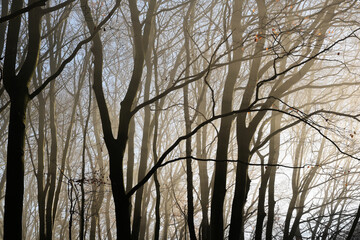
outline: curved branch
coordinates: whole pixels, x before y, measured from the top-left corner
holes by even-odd
[[[185,160],[188,158],[190,158],[197,161],[201,161],[222,162],[229,162],[238,163],[249,166],[256,166],[275,167],[280,167],[292,169],[302,169],[308,167],[318,167],[321,165],[315,164],[305,164],[301,166],[291,166],[282,164],[260,163],[251,163],[239,160],[227,159],[222,160],[210,159],[211,158],[205,159],[199,158],[192,156],[188,156],[184,157],[181,157],[177,158],[167,161],[159,166],[162,167],[163,167],[171,163],[176,162],[181,160]]]
[[[217,115],[205,121],[200,124],[189,133],[178,138],[161,156],[158,161],[148,172],[143,179],[136,184],[126,195],[130,197],[141,187],[148,181],[158,168],[162,167],[165,159],[180,143],[182,141],[192,136],[198,132],[201,128],[208,124],[209,124],[218,119],[223,118],[241,113],[248,112],[271,111],[276,111],[288,115],[297,119],[303,122],[308,125],[312,128],[316,130],[319,134],[327,140],[342,154],[349,157],[354,159],[360,161],[360,158],[354,156],[344,151],[331,139],[323,133],[315,126],[308,120],[311,116],[318,115],[322,113],[326,113],[331,114],[352,118],[360,122],[359,118],[360,114],[354,115],[339,113],[331,111],[321,110],[315,111],[311,113],[307,114],[299,111],[300,115],[295,115],[280,109],[269,108],[255,109],[247,108],[233,111],[223,114]],[[277,98],[271,97],[279,100],[284,103],[284,102]]]
[[[54,74],[47,78],[45,82],[38,88],[32,93],[29,96],[30,101],[32,99],[36,96],[53,80],[60,75],[63,70],[67,64],[73,60],[82,46],[90,42],[94,37],[101,29],[104,24],[110,19],[116,10],[119,6],[121,1],[117,0],[115,5],[104,19],[104,20],[99,23],[99,24],[89,37],[79,42],[72,54],[62,62],[62,63],[58,69]]]
[[[268,82],[275,80],[279,75],[283,75],[288,72],[292,70],[297,67],[301,66],[314,59],[325,52],[330,50],[331,49],[336,45],[339,43],[344,41],[350,37],[354,36],[356,32],[360,30],[360,28],[356,28],[358,29],[353,30],[350,34],[336,41],[332,44],[320,51],[314,55],[303,61],[299,63],[297,63],[291,66],[285,70],[279,73],[274,72],[276,73],[273,76],[267,79],[265,79],[257,83],[256,90],[255,98],[254,102],[250,105],[252,108],[259,98],[259,91],[261,86]]]
[[[46,6],[45,5],[48,0],[40,0],[38,1],[33,3],[24,8],[18,10],[10,14],[0,18],[0,23],[2,23],[10,20],[22,14],[30,11],[31,9],[42,6]]]

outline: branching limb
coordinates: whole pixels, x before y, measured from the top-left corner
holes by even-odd
[[[319,167],[319,165],[313,164],[305,164],[301,166],[292,166],[281,164],[261,163],[249,163],[244,161],[238,160],[227,159],[221,160],[211,159],[209,158],[205,159],[199,158],[192,156],[187,156],[185,157],[181,157],[177,158],[167,161],[160,165],[160,167],[163,167],[171,163],[173,163],[181,160],[185,160],[188,158],[190,158],[197,161],[201,161],[218,162],[229,162],[238,163],[249,166],[256,166],[275,167],[280,167],[294,169],[302,169],[308,167]]]
[[[48,0],[40,0],[38,1],[33,3],[24,8],[18,10],[10,14],[0,18],[0,23],[2,23],[10,20],[22,14],[30,11],[31,9],[42,6],[46,6],[45,5]]]
[[[116,10],[119,6],[121,1],[117,0],[115,5],[108,14],[99,24],[89,37],[85,39],[78,43],[72,54],[62,62],[62,63],[58,69],[54,74],[47,78],[43,84],[32,93],[29,95],[29,99],[33,99],[36,96],[53,80],[60,75],[63,70],[67,64],[73,60],[83,45],[84,45],[90,42],[94,37],[102,28],[108,21],[112,16]]]
[[[334,112],[332,111],[320,110],[307,114],[299,110],[294,108],[295,111],[288,112],[284,110],[272,108],[268,108],[254,109],[247,108],[244,109],[233,111],[223,114],[217,115],[203,122],[196,127],[189,133],[178,138],[161,156],[156,164],[152,167],[141,181],[136,185],[127,193],[127,197],[131,197],[136,191],[146,183],[155,172],[159,168],[163,166],[163,163],[167,156],[179,145],[181,141],[193,136],[195,134],[203,127],[208,124],[209,124],[218,119],[236,115],[240,113],[249,112],[270,111],[274,111],[282,113],[292,117],[296,119],[300,122],[303,122],[308,125],[319,133],[323,137],[327,140],[342,154],[356,160],[360,161],[360,158],[346,152],[339,147],[336,142],[326,135],[322,133],[320,128],[316,125],[314,123],[310,118],[316,115],[320,115],[324,113],[342,116],[351,118],[356,120],[360,122],[359,115],[354,115]],[[283,103],[286,104],[286,103],[277,98]],[[272,97],[267,98],[276,98],[274,97],[270,96]],[[262,166],[261,164],[258,166]],[[286,165],[282,166],[285,167]]]
[[[260,87],[266,83],[275,80],[278,76],[283,75],[292,70],[307,63],[333,48],[336,45],[346,40],[351,37],[354,37],[356,32],[360,31],[360,28],[358,28],[354,30],[349,34],[343,38],[340,39],[336,41],[327,47],[310,57],[305,60],[291,66],[283,71],[278,73],[275,71],[274,75],[271,77],[258,82],[256,88],[255,99],[253,103],[249,106],[251,107],[255,105],[259,99],[259,95]]]

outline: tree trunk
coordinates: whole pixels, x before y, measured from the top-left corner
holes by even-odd
[[[168,235],[169,221],[169,207],[170,197],[171,199],[169,192],[167,192],[167,194],[165,198],[165,200],[163,204],[165,205],[164,208],[164,222],[163,229],[162,239],[168,239]]]
[[[154,236],[154,240],[158,240],[160,237],[160,210],[161,198],[160,187],[160,183],[158,179],[157,172],[155,172],[153,177],[154,177],[156,195],[155,210],[155,217]],[[159,124],[159,121],[158,123],[159,115],[158,111],[156,111],[153,119],[154,123],[153,146],[152,144],[153,148],[152,147],[154,163],[155,165],[158,160],[157,149],[158,126]],[[158,109],[158,102],[155,102],[155,108]]]
[[[5,203],[4,226],[4,240],[10,239],[19,240],[22,238],[22,218],[24,185],[24,155],[26,126],[26,108],[29,100],[28,91],[28,85],[36,67],[40,48],[40,25],[41,15],[36,12],[36,8],[29,11],[28,24],[29,36],[26,57],[23,65],[17,75],[15,69],[18,46],[18,41],[21,19],[21,15],[9,21],[5,54],[3,78],[4,86],[10,97],[11,106],[10,107],[10,118],[8,135],[7,158],[6,181]],[[19,0],[13,0],[11,10],[13,12],[23,7],[23,1]]]
[[[276,167],[266,167],[265,173],[261,179],[261,184],[259,190],[258,210],[258,214],[255,233],[255,239],[262,240],[263,227],[263,223],[266,215],[265,210],[265,201],[267,185],[270,178],[271,178],[271,183],[269,183],[268,205],[268,212],[272,214],[268,214],[268,223],[273,220],[274,205],[274,201],[273,199],[274,195],[273,190],[274,183],[276,170]],[[279,155],[280,139],[280,132],[270,139],[269,148],[269,157],[268,164],[277,164]],[[272,133],[279,129],[281,124],[281,115],[276,112],[272,112],[271,127],[270,133]],[[272,233],[272,226],[270,226],[269,229]],[[269,239],[269,236],[266,238]]]
[[[235,191],[232,206],[231,221],[230,226],[229,239],[232,240],[244,239],[244,230],[243,226],[244,220],[244,208],[246,201],[250,185],[250,180],[248,174],[248,164],[250,160],[250,155],[249,146],[251,138],[249,135],[249,130],[244,127],[239,127],[238,125],[237,130],[238,154],[238,161],[236,169],[236,176]],[[239,116],[237,119],[237,125],[239,122],[243,122],[243,118]]]
[[[105,209],[105,216],[106,232],[106,237],[108,240],[112,240],[112,232],[111,234],[112,223],[111,223],[109,214],[110,212],[111,193],[110,190],[107,197],[107,199]]]
[[[209,180],[207,166],[207,161],[198,161],[199,174],[200,182],[200,187],[201,199],[200,201],[202,214],[201,229],[201,238],[198,239],[210,239],[210,228],[208,216],[209,192]],[[204,159],[208,158],[207,157],[206,149],[207,129],[208,127],[204,126],[201,132],[196,135],[197,152],[196,153],[197,157]],[[200,104],[199,110],[205,117],[206,105],[206,95],[204,94],[202,102]],[[198,124],[202,123],[202,118],[198,117]]]
[[[290,232],[290,223],[294,209],[295,209],[296,203],[299,193],[300,178],[300,174],[299,169],[293,169],[292,180],[292,189],[293,193],[291,198],[286,216],[284,230],[284,239],[288,239],[290,240],[289,236]],[[295,159],[294,166],[300,166],[301,164],[301,157],[304,145],[304,143],[306,135],[306,128],[305,124],[304,124],[301,129],[301,134],[299,142],[296,148],[294,159]]]
[[[83,130],[83,142],[82,151],[81,172],[81,180],[80,184],[81,192],[80,213],[80,228],[79,232],[80,232],[79,236],[80,240],[81,240],[85,239],[86,235],[85,230],[86,226],[85,221],[85,190],[84,186],[85,182],[85,173],[86,159],[85,155],[86,145],[86,134],[87,134],[90,117],[91,111],[91,95],[92,97],[91,91],[91,87],[89,90],[89,100],[87,112],[87,116],[85,120],[85,126]],[[90,83],[89,86],[91,86]]]
[[[353,222],[350,230],[346,239],[347,240],[351,240],[357,225],[360,217],[360,204],[357,211],[357,212],[355,216],[355,218]]]
[[[3,56],[4,45],[5,41],[5,34],[6,30],[7,22],[2,22],[4,23],[0,23],[0,56]],[[8,15],[8,8],[9,0],[2,0],[1,3],[1,17]]]
[[[55,194],[56,190],[57,170],[58,143],[57,140],[56,107],[56,102],[55,95],[56,97],[55,81],[50,82],[50,89],[49,93],[50,99],[50,120],[51,142],[50,159],[48,171],[48,177],[49,187],[47,196],[46,211],[46,238],[50,240],[53,235],[54,222],[56,211],[54,203]],[[52,74],[56,72],[61,57],[59,57],[61,54],[61,49],[57,49],[57,46],[61,45],[62,43],[61,33],[66,30],[63,27],[63,31],[59,30],[56,35],[52,36],[49,35],[48,39],[50,47],[50,70]],[[50,15],[47,15],[46,22],[49,29],[51,25],[50,22]]]
[[[143,131],[141,147],[140,160],[138,174],[138,182],[144,178],[146,171],[147,167],[147,163],[149,152],[150,134],[152,130],[150,126],[151,119],[150,106],[146,106],[144,109],[144,116]],[[143,197],[143,186],[135,193],[135,200],[133,220],[132,230],[133,234],[132,233],[133,240],[137,240],[139,237],[141,221],[142,216],[141,215],[142,209],[141,209]],[[154,38],[154,32],[152,28],[149,40],[149,46],[145,57],[146,69],[147,70],[144,91],[144,102],[148,101],[150,96],[150,89],[152,77],[152,70],[151,55]]]
[[[46,240],[45,217],[45,209],[46,205],[45,204],[46,194],[44,191],[44,153],[45,135],[44,130],[45,132],[45,106],[46,102],[41,92],[38,96],[39,106],[38,117],[39,115],[39,130],[37,142],[38,151],[37,158],[38,163],[37,176],[38,203],[39,215],[39,236],[40,240]]]
[[[113,195],[115,206],[115,210],[117,233],[117,239],[131,239],[130,228],[130,214],[129,210],[130,203],[128,197],[126,196],[123,179],[123,172],[121,171],[122,167],[122,161],[118,161],[123,158],[123,152],[124,148],[119,149],[116,143],[114,143],[109,146],[110,168],[110,177]]]
[[[4,240],[8,240],[12,239],[17,240],[22,240],[22,215],[23,205],[24,183],[24,153],[25,137],[26,107],[28,102],[27,91],[21,91],[23,92],[17,91],[15,96],[11,98],[10,115],[10,119],[8,137],[7,157],[6,180],[5,205],[4,228]]]
[[[194,214],[193,191],[193,182],[192,161],[190,157],[192,152],[191,145],[191,136],[185,140],[185,145],[186,147],[185,152],[187,157],[186,162],[186,172],[187,194],[187,223],[191,240],[196,240],[196,236],[194,222]],[[189,37],[192,33],[193,23],[193,16],[196,0],[192,0],[185,16],[183,26],[185,41],[184,45],[186,52],[186,61],[185,78],[188,78],[190,74],[191,58]],[[185,130],[185,134],[187,134],[191,131],[191,125],[189,111],[188,89],[188,85],[183,87],[184,105]]]
[[[148,227],[151,221],[151,218],[148,217],[148,211],[150,216],[152,215],[152,208],[149,207],[152,205],[149,205],[150,199],[150,190],[152,186],[152,182],[148,182],[150,183],[144,188],[144,194],[142,204],[142,211],[141,216],[142,216],[141,220],[140,225],[139,239],[147,239],[149,238],[145,238],[145,235],[148,230]],[[155,206],[153,203],[152,206]]]
[[[231,24],[232,28],[232,37],[234,46],[232,46],[234,50],[233,59],[233,63],[229,64],[227,77],[226,77],[223,94],[221,109],[222,114],[232,111],[234,86],[240,69],[241,63],[240,61],[234,61],[241,59],[243,53],[240,48],[241,44],[242,31],[241,27],[242,9],[242,0],[238,0],[234,2]],[[222,240],[224,237],[224,225],[223,214],[224,202],[226,191],[227,163],[228,162],[220,161],[215,163],[215,175],[213,191],[211,203],[211,220],[210,224],[211,232],[211,240]],[[216,160],[226,160],[227,158],[228,149],[231,125],[234,118],[232,117],[221,118],[219,134],[218,133],[217,147]]]
[[[135,123],[134,119],[131,119],[129,127],[128,145],[127,152],[128,157],[127,164],[126,184],[126,191],[128,191],[132,188],[133,184],[133,180],[134,164],[134,154],[135,156],[134,149],[135,127]]]
[[[96,240],[96,229],[98,226],[98,234],[101,234],[101,230],[99,226],[99,212],[104,199],[105,185],[105,179],[99,179],[100,181],[99,191],[97,191],[98,188],[96,184],[93,184],[93,188],[98,194],[93,194],[92,198],[93,200],[91,208],[91,217],[92,215],[90,226],[90,240]],[[99,120],[98,112],[93,110],[93,114],[92,118],[93,122],[95,139],[96,143],[96,156],[94,166],[95,164],[95,169],[97,168],[100,174],[100,177],[104,177],[105,173],[104,172],[104,167],[102,153],[101,141],[100,134],[100,130],[98,126]],[[91,99],[94,101],[95,105],[96,103],[95,99]],[[95,174],[94,177],[98,177]]]
[[[50,118],[51,140],[51,149],[50,156],[49,175],[50,181],[49,189],[47,197],[46,212],[46,235],[47,239],[52,239],[52,233],[54,220],[53,211],[53,203],[55,190],[56,186],[57,164],[57,129],[56,124],[55,101],[55,82],[51,82],[50,89]]]
[[[275,213],[275,203],[276,205],[275,198],[275,185],[276,169],[275,167],[271,167],[270,178],[269,178],[268,197],[268,212],[266,228],[266,239],[268,240],[272,240],[273,238],[273,229]]]
[[[60,173],[58,183],[55,190],[53,208],[53,212],[52,214],[55,219],[61,190],[63,181],[66,161],[71,141],[71,136],[72,132],[78,104],[80,98],[80,94],[84,83],[85,81],[85,75],[87,64],[84,64],[84,67],[79,77],[79,84],[74,96],[74,102],[71,113],[70,119],[70,124],[68,127],[66,134],[66,138],[62,153],[60,168]],[[90,58],[90,54],[88,53],[87,53],[84,58],[84,63],[88,63]]]

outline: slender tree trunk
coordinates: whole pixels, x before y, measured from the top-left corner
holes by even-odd
[[[142,211],[141,216],[142,216],[140,224],[140,228],[139,239],[148,239],[146,238],[145,238],[145,234],[148,229],[149,223],[151,222],[151,218],[149,218],[147,213],[149,212],[150,216],[152,215],[154,209],[150,208],[150,191],[152,183],[153,182],[149,182],[149,183],[144,189],[144,194],[142,204]],[[151,205],[154,206],[154,204]]]
[[[155,187],[156,193],[155,218],[154,240],[158,240],[160,236],[160,206],[161,200],[160,185],[157,174],[157,172],[155,173],[154,174]]]
[[[291,230],[289,234],[289,239],[291,239],[300,235],[300,229],[299,227],[300,221],[304,211],[306,197],[308,193],[311,184],[315,176],[317,169],[318,168],[311,168],[303,181],[303,184],[301,184],[301,194],[298,203],[296,207],[296,215],[294,219],[293,218],[293,222]],[[317,159],[315,164],[318,165],[320,164],[320,161],[322,157],[322,153],[325,145],[325,138],[323,138],[319,149]]]
[[[270,175],[269,179],[268,196],[268,212],[266,228],[266,239],[268,240],[272,240],[273,238],[273,229],[275,213],[275,203],[276,205],[275,198],[275,183],[276,173],[276,169],[275,167],[271,167]]]
[[[63,181],[66,161],[68,154],[71,141],[71,136],[72,132],[78,104],[80,98],[80,94],[84,83],[85,81],[85,75],[87,64],[85,63],[89,62],[90,57],[90,53],[87,53],[84,58],[84,63],[85,61],[84,67],[79,77],[79,83],[78,88],[75,93],[74,100],[74,102],[70,118],[70,125],[69,125],[67,130],[65,143],[63,149],[61,160],[60,169],[60,173],[58,183],[55,190],[53,208],[53,212],[52,214],[54,218],[55,218],[61,190]]]
[[[239,163],[237,163],[236,174],[235,192],[232,204],[231,222],[230,225],[229,239],[232,240],[244,239],[244,227],[243,229],[244,221],[244,208],[246,201],[250,185],[250,180],[248,174],[248,164],[250,160],[249,143],[250,145],[251,135],[249,135],[249,131],[244,127],[244,128],[238,126],[237,129],[238,155]],[[238,117],[238,124],[244,119]]]
[[[70,207],[69,211],[70,213],[68,227],[68,232],[69,240],[73,239],[72,238],[72,230],[73,218],[75,205],[73,197],[73,187],[71,182],[69,180],[68,182],[68,194],[70,203]]]
[[[165,195],[165,200],[163,204],[165,205],[164,208],[164,222],[163,229],[162,239],[168,239],[168,235],[169,221],[169,206],[170,198],[170,194],[168,191],[166,197]]]
[[[80,186],[81,188],[81,192],[80,221],[80,232],[79,236],[80,240],[86,239],[85,238],[85,191],[84,187],[85,179],[85,169],[86,163],[85,159],[86,141],[86,135],[88,130],[88,126],[90,118],[91,106],[91,98],[92,94],[91,93],[91,89],[89,89],[89,103],[87,111],[87,116],[85,121],[85,125],[83,133],[83,142],[82,151],[81,178],[81,182]]]
[[[265,201],[267,185],[270,175],[270,169],[273,167],[270,167],[266,169],[264,174],[262,174],[261,179],[261,181],[259,191],[259,195],[257,212],[257,219],[255,233],[255,239],[260,240],[262,239],[263,227],[263,223],[266,216],[265,207]],[[270,161],[270,156],[269,158],[269,163]]]
[[[31,230],[31,226],[32,225],[28,224],[28,216],[31,215],[31,212],[27,211],[24,211],[23,215],[22,224],[23,233],[22,234],[22,239],[28,239],[27,236],[29,231],[29,227]],[[32,199],[35,197],[33,193],[36,191],[30,191],[32,192],[28,193],[28,198],[24,198],[26,199],[24,203],[24,209],[29,209],[32,203],[31,199]],[[33,186],[34,184],[34,178],[31,178],[29,182],[28,182],[30,186]]]
[[[200,201],[202,214],[201,229],[201,239],[210,239],[210,229],[208,216],[209,192],[209,179],[207,169],[207,161],[198,161],[200,184],[201,201]],[[197,157],[204,159],[207,157],[206,150],[207,128],[205,125],[201,132],[196,135],[197,153],[196,152]],[[200,104],[199,111],[205,115],[206,97],[205,93],[203,99]],[[202,118],[198,117],[198,124],[202,123]]]
[[[4,173],[2,175],[0,182],[0,191],[1,201],[3,198],[3,189],[5,185],[6,173],[6,169],[5,167]],[[3,238],[3,228],[0,228],[0,238]],[[0,208],[0,212],[2,216],[3,218],[4,216],[4,212],[2,207]]]
[[[266,239],[269,240],[273,239],[273,229],[275,213],[275,203],[276,205],[275,198],[275,184],[276,172],[276,168],[271,166],[269,179],[268,196],[268,211],[266,229]]]
[[[50,182],[48,194],[47,198],[46,211],[46,235],[47,239],[52,239],[52,234],[54,219],[55,216],[52,215],[53,209],[53,203],[55,190],[56,186],[57,164],[57,134],[55,106],[55,82],[51,82],[50,87],[50,119],[51,141],[51,150],[50,157],[49,174]]]
[[[187,221],[189,229],[190,237],[191,240],[196,240],[196,237],[194,223],[194,215],[193,194],[193,176],[191,162],[191,158],[187,158],[186,161],[186,167],[187,189]],[[188,134],[191,130],[191,125],[189,115],[188,93],[188,88],[186,85],[184,88],[184,110],[185,114],[186,134]],[[191,148],[191,138],[187,138],[186,141],[186,156],[191,156],[192,149]]]
[[[97,194],[93,194],[92,198],[93,200],[91,208],[91,213],[92,219],[91,217],[90,232],[90,240],[95,240],[96,236],[96,229],[98,226],[98,233],[100,237],[101,229],[99,225],[100,223],[100,218],[99,213],[102,204],[104,200],[105,184],[104,166],[102,154],[101,139],[100,134],[100,130],[98,126],[100,120],[97,111],[93,111],[93,115],[92,118],[93,122],[95,139],[96,143],[96,156],[94,166],[95,164],[95,170],[98,164],[98,170],[103,179],[100,179],[100,185],[98,188],[94,183],[93,188],[96,193]],[[93,100],[95,105],[96,103],[95,98]],[[95,190],[99,189],[98,191]]]
[[[38,201],[39,217],[39,236],[40,240],[46,239],[45,218],[45,206],[46,192],[44,192],[44,155],[45,133],[44,135],[45,127],[45,106],[46,102],[41,92],[38,96],[39,105],[39,109],[38,113],[39,117],[39,130],[37,142],[38,152],[37,156],[38,160],[37,179]]]
[[[341,202],[340,198],[341,199],[346,194],[345,191],[342,191],[340,194],[339,198],[336,202],[335,200],[335,205],[334,207],[332,202],[331,206],[331,210],[330,214],[329,219],[326,224],[325,226],[325,230],[323,231],[323,235],[321,239],[324,240],[329,239],[329,230],[333,233],[335,232],[336,233],[335,229],[332,228],[332,223],[336,214],[336,213],[340,212],[341,214],[341,210],[337,210]],[[334,234],[330,234],[333,235],[335,235]],[[331,237],[333,237],[332,235]]]
[[[275,179],[276,167],[266,167],[265,174],[262,176],[261,183],[259,190],[258,213],[255,235],[255,239],[262,240],[263,227],[263,223],[266,215],[265,210],[265,201],[267,185],[270,178],[271,178],[271,183],[269,183],[268,204],[268,212],[271,214],[268,214],[268,223],[273,221],[273,215],[275,205],[273,200],[274,194],[273,189],[274,191],[274,183]],[[268,164],[277,164],[279,155],[280,139],[280,133],[279,133],[270,139],[269,148],[269,157]],[[272,112],[271,127],[270,133],[272,133],[279,129],[281,124],[281,115],[276,112]],[[272,226],[268,226],[271,233],[272,231]],[[267,236],[268,240],[270,236]]]
[[[154,177],[156,195],[155,216],[154,236],[154,240],[158,240],[160,237],[160,205],[161,201],[160,184],[158,179],[157,172],[155,172],[153,177]],[[158,111],[156,111],[154,117],[154,124],[153,145],[153,153],[154,165],[158,161],[157,148],[158,126],[158,119],[159,115]],[[158,102],[155,103],[155,107],[157,110],[158,106]]]
[[[98,183],[101,185],[99,191],[98,189],[96,185],[97,184],[93,184],[93,188],[91,208],[91,217],[90,228],[89,239],[91,240],[95,240],[96,238],[96,230],[99,225],[99,211],[101,207],[104,195],[104,188],[102,183]],[[99,235],[101,230],[99,226],[98,230],[98,234],[99,232]]]
[[[350,230],[346,239],[347,240],[351,240],[355,230],[358,224],[358,223],[360,216],[360,204],[357,211],[357,212],[355,216],[355,218],[353,222]]]
[[[237,0],[233,2],[233,9],[231,22],[233,45],[234,52],[232,60],[235,62],[229,64],[227,76],[225,82],[221,106],[221,113],[223,114],[232,111],[234,86],[240,69],[241,63],[242,62],[233,60],[240,60],[242,56],[241,45],[242,30],[241,28],[242,8],[243,0]],[[215,173],[214,184],[211,202],[211,220],[210,224],[211,232],[211,240],[220,240],[224,239],[224,221],[223,216],[224,206],[224,202],[226,191],[227,163],[226,161],[220,161],[215,163]],[[226,160],[228,156],[228,149],[231,126],[234,118],[232,117],[221,118],[220,128],[218,136],[217,145],[216,160]]]
[[[294,209],[295,209],[297,198],[298,200],[299,190],[300,180],[299,169],[293,169],[292,180],[292,189],[293,193],[291,198],[286,216],[284,230],[284,239],[288,239],[290,240],[289,236],[290,232],[290,223]],[[295,155],[294,160],[295,158],[294,166],[298,166],[302,163],[298,161],[300,161],[304,145],[304,143],[306,135],[306,129],[305,124],[304,124],[301,129],[301,134],[298,146],[296,148]]]
[[[236,168],[236,177],[234,199],[233,197],[230,228],[229,235],[229,239],[232,240],[244,239],[244,209],[250,185],[250,180],[248,174],[248,166],[251,157],[249,151],[250,143],[258,123],[250,123],[248,127],[246,127],[247,123],[246,124],[247,117],[246,113],[237,115],[237,125],[236,138],[238,146],[238,161]],[[240,109],[245,109],[249,107],[255,89],[259,74],[259,70],[261,62],[261,53],[264,46],[264,41],[257,41],[254,50],[254,56],[257,55],[252,62],[250,68],[249,78],[245,89],[240,107]],[[266,6],[264,0],[256,0],[258,12],[259,24],[258,34],[264,30],[264,25],[266,21]]]
[[[56,209],[55,209],[54,201],[56,188],[57,172],[57,167],[58,145],[57,139],[56,108],[56,102],[55,95],[56,97],[55,81],[50,82],[50,89],[49,93],[50,99],[50,123],[51,141],[50,160],[48,172],[49,186],[47,197],[46,210],[46,239],[52,239]],[[51,73],[55,73],[60,60],[61,50],[56,48],[61,44],[62,40],[61,33],[66,29],[61,27],[55,36],[49,36],[48,39],[50,47],[50,69]],[[50,21],[50,15],[47,15],[46,21],[48,29],[51,26]]]
[[[7,23],[8,22],[2,22],[4,23],[0,23],[0,56],[3,56],[4,45],[5,41],[5,34]],[[8,7],[9,3],[9,0],[1,0],[1,17],[8,15],[8,11],[9,11]]]
[[[306,197],[310,187],[310,185],[314,178],[317,170],[317,168],[311,168],[303,181],[301,185],[301,189],[299,189],[295,192],[301,192],[300,197],[296,202],[295,200],[295,205],[297,202],[296,208],[296,215],[294,219],[293,217],[293,221],[291,229],[289,234],[288,239],[292,239],[301,235],[299,226],[301,217],[302,217],[304,210]],[[325,138],[323,138],[321,142],[320,147],[318,153],[317,159],[315,164],[319,166],[325,144]],[[301,142],[302,146],[305,143]],[[335,209],[336,209],[338,205],[336,205]],[[311,97],[309,97],[310,101]],[[325,134],[326,136],[326,131]]]
[[[147,161],[149,153],[150,134],[152,130],[150,126],[151,119],[150,106],[146,106],[144,109],[144,116],[143,131],[141,147],[140,160],[138,174],[138,182],[144,178],[146,172],[147,166]],[[133,221],[132,232],[133,232],[132,236],[134,240],[137,240],[141,231],[140,227],[142,220],[140,219],[144,216],[141,216],[142,209],[141,209],[143,197],[143,186],[135,193],[135,201]],[[154,30],[152,29],[150,34],[149,41],[149,46],[145,57],[146,69],[147,70],[144,91],[144,102],[148,101],[150,96],[150,89],[152,77],[152,68],[151,57],[152,49],[154,38]]]
[[[194,214],[193,191],[193,182],[192,161],[190,157],[186,159],[186,172],[187,194],[187,222],[189,230],[190,238],[192,240],[197,240],[196,236],[194,222]],[[194,8],[197,0],[192,0],[186,15],[184,19],[183,27],[185,39],[186,63],[185,78],[189,77],[190,73],[190,61],[191,61],[189,36],[192,33],[193,17]],[[188,85],[183,87],[184,102],[184,106],[185,128],[185,134],[188,134],[191,130],[191,125],[189,111],[188,89]],[[191,137],[185,140],[186,148],[186,156],[191,156],[192,151],[191,146]]]
[[[135,129],[135,122],[133,118],[130,122],[129,129],[129,135],[127,153],[128,156],[127,165],[126,191],[128,191],[132,188],[133,184],[134,163],[134,155],[135,155],[134,151],[135,147],[134,148]]]
[[[112,240],[112,235],[111,231],[112,225],[111,223],[109,214],[110,210],[111,194],[111,192],[109,192],[109,195],[108,193],[105,209],[105,215],[106,213],[105,217],[106,231],[106,237],[108,240]]]
[[[328,185],[327,185],[322,203],[320,209],[317,214],[319,216],[316,222],[311,239],[313,240],[318,239],[319,239],[319,236],[317,236],[317,233],[324,217],[324,214],[327,204],[326,204],[328,200],[328,192],[331,186],[330,184]]]

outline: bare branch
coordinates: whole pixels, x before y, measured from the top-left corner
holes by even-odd
[[[10,14],[0,18],[0,23],[2,23],[10,20],[20,15],[29,11],[34,8],[42,6],[46,6],[45,5],[48,0],[40,0],[36,2],[35,2],[24,8],[18,10]]]
[[[87,38],[78,43],[78,44],[73,52],[69,57],[64,60],[58,69],[54,74],[47,78],[45,82],[38,88],[32,93],[29,95],[29,99],[33,99],[36,96],[53,80],[60,75],[60,74],[68,63],[72,61],[77,54],[81,47],[91,41],[97,33],[101,30],[103,25],[110,19],[120,4],[121,0],[117,0],[115,5],[105,18],[99,24],[90,36]]]
[[[244,161],[238,160],[227,159],[221,160],[211,159],[209,158],[205,159],[199,158],[192,156],[188,156],[184,157],[181,157],[170,160],[163,163],[160,167],[163,167],[171,163],[173,163],[181,160],[185,160],[188,158],[190,158],[197,161],[201,161],[222,162],[229,162],[238,163],[249,166],[256,166],[275,167],[280,167],[294,169],[302,169],[308,167],[318,167],[321,165],[313,164],[305,164],[301,166],[291,166],[282,164],[260,163],[249,163]]]

